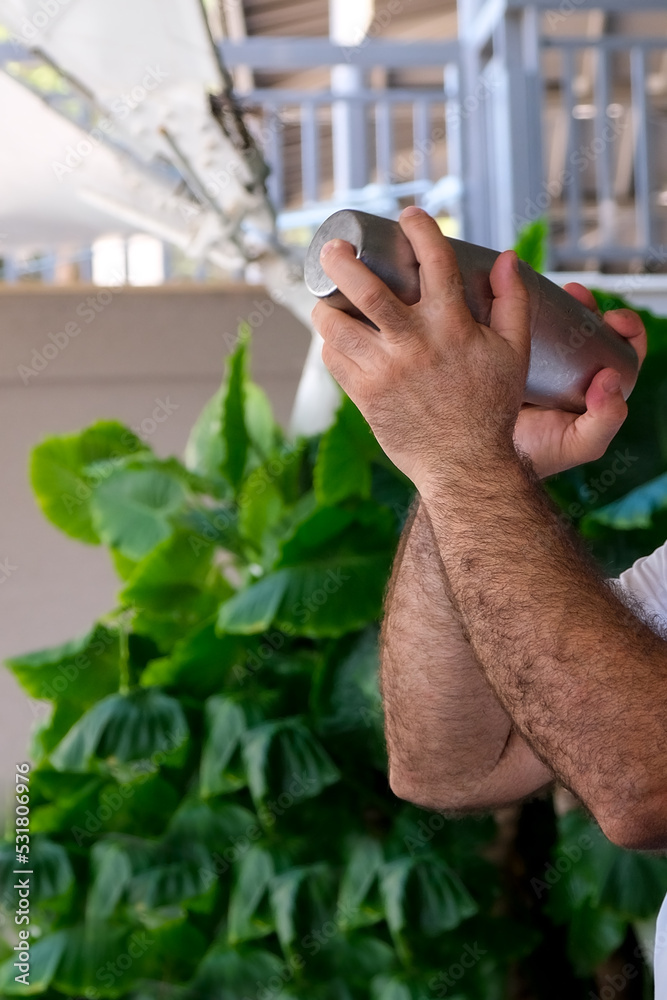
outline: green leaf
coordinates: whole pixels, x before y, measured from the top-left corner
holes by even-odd
[[[336,968],[344,970],[347,985],[359,988],[366,994],[371,980],[376,976],[396,968],[397,958],[394,948],[377,934],[347,930],[344,935],[336,936],[331,939],[332,958]]]
[[[266,460],[274,448],[281,442],[282,436],[274,420],[270,404],[263,390],[248,379],[249,350],[248,346],[250,331],[246,323],[239,328],[239,343],[233,353],[227,358],[225,376],[221,387],[205,406],[191,433],[186,450],[186,464],[188,468],[219,482],[224,493],[224,480],[237,492],[242,484],[244,473]]]
[[[296,984],[290,988],[289,995],[297,1000],[354,1000],[354,995],[349,988],[348,984],[338,975],[316,984],[304,982]],[[343,962],[338,966],[347,979],[350,973]],[[327,951],[330,955],[333,950],[331,942]]]
[[[206,546],[211,544],[243,557],[245,556],[245,547],[239,534],[238,525],[239,514],[238,507],[230,502],[225,502],[214,506],[198,507],[194,506],[189,508],[181,514],[178,520],[179,527],[188,532],[192,539],[192,545],[199,547]]]
[[[319,509],[296,529],[293,535],[285,544],[277,570],[234,596],[221,607],[217,628],[230,633],[249,634],[265,631],[272,624],[286,632],[316,638],[327,636],[336,637],[364,626],[379,615],[395,542],[395,525],[390,512],[371,504],[353,511],[330,508]]]
[[[210,907],[201,905],[204,897],[209,897],[209,904],[213,903],[213,896],[206,881],[202,877],[202,872],[211,863],[209,854],[203,846],[195,842],[188,846],[187,852],[182,848],[171,853],[162,844],[156,859],[156,864],[134,876],[129,887],[128,897],[130,903],[142,917],[149,911],[165,909],[169,915],[175,908],[186,907],[205,911]]]
[[[322,746],[299,719],[285,719],[255,727],[245,734],[242,752],[246,770],[248,784],[255,803],[260,805],[267,795],[275,797],[284,793],[291,798],[292,803],[316,796],[327,786],[339,780],[340,773]]]
[[[155,688],[134,690],[126,694],[118,693],[102,699],[77,722],[52,754],[51,761],[56,769],[77,772],[89,770],[94,758],[122,763],[147,760],[159,753],[163,756],[175,753],[182,749],[188,737],[188,727],[180,703]]]
[[[65,700],[77,706],[87,707],[118,688],[119,678],[119,632],[100,623],[83,636],[58,646],[43,649],[37,652],[11,658],[5,662],[23,688],[34,698],[54,701]]]
[[[608,907],[630,919],[639,919],[652,917],[656,915],[667,892],[667,858],[651,856],[624,850],[608,842],[599,848],[600,879],[598,900],[601,906]]]
[[[100,538],[91,518],[91,499],[109,471],[91,471],[89,466],[102,462],[118,463],[119,459],[148,449],[129,429],[114,421],[100,421],[80,433],[48,438],[33,450],[30,469],[31,482],[38,504],[47,518],[69,536],[90,544],[99,544]]]
[[[50,987],[70,996],[88,996],[93,989],[93,995],[102,998],[115,998],[124,995],[134,982],[141,978],[145,957],[155,945],[154,931],[150,936],[141,930],[132,932],[114,927],[97,925],[93,928],[80,926],[64,929],[33,942],[30,948],[30,986],[15,982],[14,956],[0,967],[0,990],[3,996],[45,995]],[[122,957],[130,959],[129,963],[117,961]]]
[[[187,631],[198,626],[215,612],[221,600],[233,593],[233,589],[212,564],[214,550],[212,545],[179,531],[154,548],[137,566],[119,597],[124,604],[133,608],[132,625],[134,632],[151,640],[160,652],[169,652]]]
[[[514,248],[519,258],[527,263],[538,272],[543,272],[547,262],[547,250],[549,234],[549,224],[547,218],[540,218],[524,227],[519,234]]]
[[[274,877],[271,884],[270,895],[277,936],[285,953],[289,954],[292,944],[298,937],[302,940],[309,931],[321,928],[332,914],[331,896],[332,882],[332,873],[325,864],[317,864],[293,868]]]
[[[245,396],[247,352],[247,336],[249,332],[246,326],[242,334],[240,343],[228,360],[227,365],[227,381],[226,390],[222,402],[222,428],[224,447],[224,454],[221,471],[236,491],[242,481],[248,455],[249,439],[245,415]]]
[[[91,854],[92,868],[92,883],[88,893],[86,905],[86,916],[88,921],[101,921],[110,917],[121,899],[127,891],[133,875],[131,862],[123,844],[114,839],[107,839],[99,842],[93,846]]]
[[[584,977],[592,974],[598,966],[620,947],[624,940],[628,929],[628,920],[606,909],[587,903],[573,911],[569,922],[567,944],[568,955],[577,975]]]
[[[476,913],[478,907],[459,878],[442,859],[434,855],[426,856],[420,855],[412,858],[399,858],[385,865],[380,875],[380,886],[384,904],[387,923],[400,953],[405,954],[405,946],[402,940],[402,931],[409,928],[429,937],[451,930]]]
[[[379,877],[384,861],[382,849],[378,841],[369,837],[361,837],[355,842],[350,851],[339,889],[338,908],[341,915],[341,928],[346,929],[365,926],[378,922],[384,916],[378,893],[373,894],[371,890],[379,888]]]
[[[233,945],[268,935],[274,930],[274,922],[269,907],[269,888],[275,872],[273,858],[269,852],[257,846],[251,846],[235,866],[235,877],[230,899],[228,915],[228,942]]]
[[[178,532],[156,546],[134,569],[120,595],[120,600],[126,604],[158,611],[177,608],[199,596],[207,583],[211,570],[213,546],[207,543],[193,545],[191,536],[183,532]]]
[[[376,628],[372,626],[364,630],[360,635],[343,639],[332,648],[328,655],[322,659],[311,693],[311,703],[318,719],[318,732],[341,733],[357,730],[382,729],[383,712],[378,679],[379,663]]]
[[[116,471],[97,487],[91,501],[91,508],[93,524],[100,539],[107,545],[118,549],[123,556],[135,560],[140,560],[172,533],[172,518],[184,506],[186,495],[184,487],[180,480],[158,468],[124,468]]]
[[[239,998],[257,996],[258,985],[275,981],[282,982],[281,974],[285,968],[285,963],[276,954],[260,949],[239,947],[232,949],[225,945],[216,944],[206,955],[198,969],[192,985],[192,991],[195,998],[215,998],[215,1000],[239,1000]],[[281,989],[271,992],[271,1000],[282,1000],[287,995]]]
[[[30,864],[25,866],[34,872],[30,876],[30,900],[31,906],[53,901],[69,894],[74,882],[74,875],[65,847],[42,836],[38,835],[30,838]],[[21,866],[16,863],[17,853],[17,844],[13,843],[0,843],[0,891],[4,900],[13,899],[18,904],[18,897],[14,885],[18,877],[12,873]]]
[[[371,490],[371,460],[376,457],[380,450],[369,426],[357,408],[348,397],[344,397],[333,424],[322,437],[314,470],[314,484],[318,503],[322,506],[332,506],[350,497],[369,497]]]
[[[237,593],[222,605],[217,620],[217,627],[220,632],[233,634],[248,635],[260,633],[267,630],[275,619],[290,588],[291,579],[289,571],[278,571]]]
[[[39,764],[47,763],[51,753],[82,715],[84,711],[82,707],[68,701],[60,701],[52,705],[48,717],[40,720],[32,731],[29,746],[29,757]]]
[[[142,686],[159,686],[172,687],[196,697],[204,697],[220,689],[230,669],[244,658],[243,641],[236,636],[217,635],[214,621],[207,621],[178,642],[172,649],[170,656],[153,661],[147,665],[139,680]]]
[[[37,795],[41,799],[59,802],[63,806],[73,805],[90,790],[99,788],[103,782],[98,776],[76,773],[65,773],[42,767],[31,770],[30,782],[33,795]]]
[[[557,922],[563,923],[571,919],[573,912],[584,907],[599,907],[609,910],[627,921],[655,917],[667,891],[667,858],[641,854],[620,848],[608,841],[596,824],[578,810],[572,810],[559,819],[559,840],[554,859],[559,875],[550,890],[547,908]]]
[[[655,514],[667,510],[667,473],[666,473],[632,490],[622,498],[592,512],[584,518],[583,527],[586,528],[595,523],[607,526],[619,531],[626,531],[636,529],[650,528]]]
[[[243,486],[243,491],[239,499],[240,508],[239,529],[241,534],[262,557],[264,564],[269,564],[274,561],[278,550],[278,539],[270,539],[285,512],[285,505],[279,489],[271,477],[266,465],[262,465],[255,469],[247,478]]]
[[[0,995],[5,996],[27,996],[45,994],[53,980],[67,943],[67,931],[62,930],[30,943],[29,982],[16,982],[15,977],[23,973],[14,966],[16,959],[15,953],[0,966]]]
[[[67,774],[39,767],[31,772],[31,789],[34,800],[44,804],[31,806],[30,828],[32,833],[60,833],[63,828],[70,829],[75,825],[75,817],[98,805],[98,794],[105,783],[100,777],[88,774]]]
[[[389,976],[379,976],[374,978],[371,987],[371,1000],[413,1000],[413,995],[407,983],[397,978]]]
[[[200,772],[200,789],[202,796],[206,797],[236,791],[247,783],[241,757],[242,738],[246,730],[246,720],[242,710],[238,704],[223,696],[213,696],[206,701],[206,727],[207,735],[201,757]]]
[[[263,389],[255,383],[248,380],[245,384],[245,413],[247,430],[252,447],[259,459],[266,458],[277,448],[283,444],[283,436],[279,426],[275,421],[270,401]]]
[[[259,831],[257,816],[246,808],[228,801],[210,801],[204,802],[198,799],[185,799],[171,819],[164,837],[173,843],[181,842],[186,844],[196,842],[203,845],[210,851],[220,851],[224,845],[242,841],[249,843],[251,838],[257,838]]]
[[[88,899],[87,914],[90,920],[103,920],[111,917],[121,901],[126,902],[145,923],[149,912],[153,926],[169,923],[184,906],[198,906],[206,896],[212,902],[213,895],[209,892],[210,882],[202,878],[202,872],[211,867],[211,858],[205,846],[196,840],[186,842],[181,838],[168,836],[157,842],[128,837],[105,839],[93,847],[93,856],[95,879]]]
[[[185,466],[190,470],[213,479],[220,477],[223,458],[223,446],[221,430],[221,421],[223,389],[222,386],[207,402],[201,412],[190,433],[185,452]]]
[[[53,987],[69,996],[85,995],[89,991],[95,988],[99,997],[113,998],[122,996],[142,974],[142,959],[147,947],[145,943],[149,935],[137,930],[132,936],[127,930],[105,925],[69,927],[64,933],[66,938],[62,956],[52,982]],[[122,955],[132,960],[122,968],[118,961]],[[134,943],[136,948],[130,946]]]
[[[146,950],[141,959],[142,971],[142,982],[148,977],[169,984],[189,983],[206,951],[208,940],[184,913],[169,921],[164,921],[160,926],[138,941],[139,945],[146,944]],[[182,999],[182,987],[180,993]]]

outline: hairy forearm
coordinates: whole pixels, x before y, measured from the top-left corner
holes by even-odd
[[[548,780],[550,775],[525,747],[520,780],[526,789],[504,779],[514,767],[514,755],[522,750],[515,743],[524,742],[512,734],[511,722],[478,665],[448,596],[444,569],[431,524],[423,508],[418,505],[403,534],[388,593],[382,632],[382,656],[381,675],[392,786],[398,795],[434,808],[470,808],[498,805],[521,796]]]
[[[583,552],[570,529],[558,518],[528,464],[506,458],[466,476],[455,473],[427,491],[423,501],[433,528],[461,626],[494,691],[521,734],[556,775],[587,804],[612,840],[661,847],[667,840],[667,785],[662,751],[667,723],[667,642],[624,603]]]

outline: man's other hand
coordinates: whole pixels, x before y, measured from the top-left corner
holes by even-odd
[[[580,415],[564,411],[524,404],[518,417],[514,437],[516,448],[529,456],[538,474],[543,477],[601,458],[626,418],[628,409],[620,387],[620,376],[612,368],[606,368],[597,373],[586,393],[586,412]],[[605,321],[617,332],[630,341],[637,353],[640,367],[646,355],[647,345],[645,328],[639,316],[630,309],[617,309],[604,314]],[[564,286],[566,291],[593,311],[598,312],[596,301],[590,291],[578,283],[570,283]]]

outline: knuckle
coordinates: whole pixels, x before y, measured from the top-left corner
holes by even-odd
[[[319,324],[319,331],[322,337],[326,340],[332,339],[336,333],[340,323],[340,317],[332,310],[328,310],[325,314],[320,317]]]
[[[452,256],[453,252],[443,243],[438,246],[432,246],[424,250],[421,255],[421,264],[433,270],[452,270]]]
[[[338,352],[331,348],[329,344],[325,343],[322,349],[322,360],[334,378],[340,382],[342,377],[342,366],[340,360],[340,356]]]
[[[341,317],[338,321],[333,324],[331,330],[325,338],[335,350],[345,355],[364,354],[368,353],[368,347],[367,340],[360,333],[356,327],[347,322]]]
[[[368,343],[366,339],[353,330],[348,329],[342,332],[338,349],[347,354],[354,355],[364,355],[368,354]]]
[[[373,284],[363,289],[359,297],[361,307],[364,312],[377,312],[382,309],[386,302],[386,295],[384,291],[380,286]]]
[[[463,280],[459,271],[445,275],[442,286],[441,295],[445,301],[454,301],[459,302],[465,299]]]

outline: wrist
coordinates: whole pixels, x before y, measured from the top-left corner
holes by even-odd
[[[495,494],[508,479],[525,478],[529,470],[535,477],[535,472],[528,456],[517,454],[513,446],[481,454],[470,455],[464,460],[454,460],[445,458],[439,467],[420,478],[415,484],[422,500],[428,508],[429,502],[441,502],[449,498],[461,500],[471,493]]]

